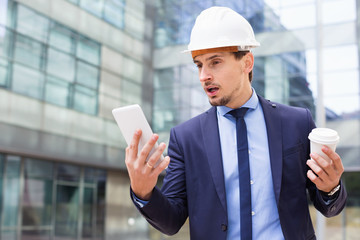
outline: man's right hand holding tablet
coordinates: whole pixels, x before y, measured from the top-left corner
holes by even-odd
[[[164,151],[166,147],[166,143],[160,143],[156,150],[150,157],[148,161],[146,160],[152,148],[153,148],[159,137],[157,134],[153,134],[152,136],[140,152],[138,155],[138,148],[139,142],[142,132],[139,128],[135,132],[132,140],[130,145],[126,149],[125,163],[128,171],[130,180],[131,188],[136,197],[142,200],[148,201],[150,198],[153,190],[157,183],[158,177],[163,170],[166,169],[170,161],[170,157],[166,156],[162,162],[156,166],[155,165],[161,156]]]

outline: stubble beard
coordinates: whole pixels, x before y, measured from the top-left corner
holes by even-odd
[[[213,106],[225,106],[230,102],[231,98],[230,96],[225,96],[219,99],[220,100],[215,100],[209,99],[209,103]]]
[[[236,91],[237,92],[239,91],[239,87],[236,87],[229,95],[221,97],[220,99],[216,100],[216,98],[213,99],[209,98],[209,103],[213,106],[226,106],[233,100],[236,95]]]

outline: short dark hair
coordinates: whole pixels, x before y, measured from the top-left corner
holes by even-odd
[[[236,60],[241,60],[243,56],[244,56],[251,51],[239,51],[237,52],[232,52]],[[249,74],[249,81],[252,82],[253,73],[252,70]]]

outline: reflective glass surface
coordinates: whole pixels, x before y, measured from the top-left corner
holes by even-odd
[[[28,7],[11,0],[6,0],[5,6],[7,10],[3,16],[0,15],[0,87],[9,88],[15,92],[60,106],[74,109],[89,114],[95,115],[98,111],[98,93],[100,75],[99,70],[101,45],[96,42]],[[89,1],[89,5],[93,4],[97,5],[96,1]],[[81,85],[75,87],[75,83]],[[91,104],[85,104],[87,100]],[[8,27],[2,24],[6,23]]]
[[[0,239],[13,240],[51,240],[73,240],[84,239],[99,240],[104,239],[105,205],[105,195],[106,171],[89,167],[85,168],[69,164],[58,164],[52,161],[43,160],[28,158],[21,158],[20,156],[0,154]],[[82,186],[80,182],[86,183]]]
[[[76,39],[74,39],[76,35],[69,29],[60,25],[56,23],[52,23],[50,27],[50,31],[49,42],[50,45],[56,48],[64,51],[70,53],[74,52]]]
[[[15,52],[14,57],[15,61],[17,61],[23,64],[36,69],[41,69],[43,61],[44,49],[41,43],[30,38],[19,34],[17,34],[15,40]]]
[[[66,81],[50,76],[48,76],[46,81],[45,92],[45,101],[64,107],[68,107],[69,105],[70,96],[71,92],[70,84]]]
[[[97,102],[96,100],[97,96],[97,92],[91,89],[82,86],[76,85],[74,91],[74,109],[83,112],[95,115],[96,113],[97,105],[96,107]]]
[[[78,61],[77,64],[77,69],[76,82],[80,84],[93,89],[97,89],[98,86],[99,72],[98,68],[94,67],[94,66],[81,61]]]
[[[0,87],[4,87],[7,86],[8,78],[8,74],[10,65],[8,61],[5,59],[1,57],[0,58]]]
[[[78,57],[83,60],[87,61],[93,64],[98,65],[100,62],[100,56],[99,58],[100,52],[100,45],[95,42],[85,38],[81,37],[79,37],[77,44],[77,48],[76,53],[77,57]]]
[[[109,23],[121,29],[125,28],[125,0],[68,0],[68,1],[78,5],[80,7],[90,13],[98,17],[103,19]],[[139,36],[139,34],[130,33],[130,34]],[[143,33],[140,33],[140,37],[142,38]],[[130,14],[134,15],[135,13]]]
[[[79,167],[67,164],[60,164],[60,162],[57,166],[57,172],[56,179],[58,180],[74,182],[79,182],[80,178],[80,171],[81,169]]]
[[[78,0],[80,1],[79,5],[83,8],[85,9],[91,13],[99,17],[102,17],[102,10],[104,2],[104,0]]]
[[[4,230],[2,231],[1,232],[1,239],[12,240],[17,240],[17,232],[14,230]]]
[[[20,198],[19,200],[20,192],[20,157],[9,155],[11,156],[7,156],[4,174],[3,202],[2,211],[2,227],[16,227],[18,218],[19,208]],[[7,233],[3,233],[13,236],[13,232],[9,232]],[[8,238],[3,238],[6,239]]]
[[[65,238],[69,240],[76,239],[77,233],[77,226],[79,210],[79,188],[74,186],[64,186],[58,185],[56,192],[56,208],[55,229],[55,233],[54,240],[61,240]]]
[[[11,50],[11,42],[13,33],[11,31],[0,25],[0,57],[9,57],[9,54]]]
[[[21,240],[51,240],[51,231],[49,230],[23,230],[21,233]]]
[[[106,0],[104,4],[104,19],[110,23],[120,28],[123,28],[124,26],[124,4],[125,6],[124,0]]]
[[[102,170],[98,170],[97,173],[97,177],[96,202],[95,211],[96,215],[96,219],[95,223],[96,225],[95,229],[96,233],[96,238],[101,239],[106,235],[105,231],[106,215],[106,211],[107,207],[106,202],[107,204],[106,195],[106,179],[107,181],[106,171]]]
[[[48,58],[47,71],[48,73],[71,82],[75,81],[74,80],[75,74],[75,61],[74,57],[70,55],[60,51],[50,48],[48,50],[48,55],[47,60]]]
[[[82,237],[87,239],[91,239],[94,235],[95,228],[94,227],[94,215],[93,217],[94,212],[93,211],[95,203],[94,201],[95,197],[94,192],[94,188],[89,188],[85,187],[84,189],[83,206],[83,217],[84,221],[83,222]]]
[[[13,64],[12,88],[15,92],[36,98],[41,99],[42,97],[44,82],[44,77],[42,73],[35,70],[18,64]]]
[[[41,15],[36,13],[28,8],[22,5],[17,5],[17,23],[16,30],[21,33],[28,36],[36,39],[42,42],[46,42],[48,34],[49,24],[50,20],[45,17]]]
[[[53,187],[53,163],[43,161],[30,159],[26,159],[24,172],[25,176],[24,183],[24,188],[22,204],[22,226],[51,226],[52,203]]]

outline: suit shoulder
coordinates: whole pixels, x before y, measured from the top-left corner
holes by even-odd
[[[213,115],[216,114],[216,109],[214,106],[206,111],[184,122],[179,124],[172,128],[176,130],[179,129],[183,130],[186,129],[194,129],[194,127],[199,127],[200,125],[201,119],[208,117],[209,115]]]
[[[262,99],[261,103],[263,108],[265,107],[270,108],[277,109],[281,110],[279,111],[285,114],[304,114],[306,115],[311,112],[306,108],[301,107],[291,106],[280,103],[274,102],[270,100],[265,99],[261,97]]]

